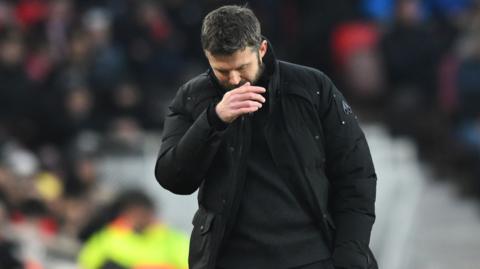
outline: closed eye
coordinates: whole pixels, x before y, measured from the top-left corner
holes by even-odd
[[[230,70],[218,69],[216,69],[217,72],[223,75],[227,76],[230,72]],[[239,67],[233,70],[239,71],[242,71],[246,69],[247,68],[249,64],[244,64]]]
[[[245,64],[241,66],[237,69],[240,71],[245,69],[248,65],[249,64]]]

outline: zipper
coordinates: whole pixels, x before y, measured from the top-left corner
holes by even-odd
[[[236,170],[236,178],[232,201],[230,207],[228,219],[231,219],[232,214],[235,216],[238,210],[241,198],[241,194],[243,190],[245,180],[246,162],[246,158],[248,151],[244,150],[249,148],[251,140],[250,120],[248,115],[241,116],[240,130],[244,133],[242,136],[242,143],[239,144],[238,153],[238,166]]]
[[[245,132],[245,134],[241,136],[242,140],[238,147],[238,153],[235,161],[239,164],[233,175],[235,179],[235,187],[232,192],[234,197],[230,201],[228,207],[225,207],[230,210],[223,210],[227,213],[221,215],[223,219],[224,225],[221,226],[216,235],[218,239],[213,241],[212,248],[213,252],[208,263],[207,268],[214,268],[215,262],[217,258],[219,251],[219,246],[223,241],[225,237],[225,233],[230,231],[233,223],[232,216],[236,216],[239,206],[241,198],[241,193],[243,192],[243,188],[245,180],[245,175],[240,172],[245,170],[246,162],[246,158],[247,152],[243,153],[244,149],[249,147],[251,140],[251,135],[250,122],[247,115],[242,115],[240,119],[240,127],[239,125],[240,132]],[[231,228],[227,231],[227,225]]]

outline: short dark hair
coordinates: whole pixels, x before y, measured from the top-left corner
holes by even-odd
[[[141,190],[137,189],[128,189],[118,194],[116,199],[113,203],[116,210],[118,210],[118,213],[123,213],[121,212],[128,209],[131,207],[140,207],[145,208],[151,210],[155,210],[155,205],[152,199],[145,193]]]
[[[204,18],[201,31],[201,41],[203,49],[215,55],[229,55],[238,50],[242,50],[249,46],[259,47],[262,37],[260,24],[257,18],[254,14],[252,10],[245,6],[226,5],[212,11]]]

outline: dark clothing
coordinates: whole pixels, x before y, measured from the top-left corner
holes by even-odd
[[[330,258],[326,260],[318,261],[308,264],[297,267],[288,268],[291,269],[334,269],[334,266]],[[219,266],[215,269],[226,269],[230,267],[223,267]],[[273,268],[271,267],[261,267],[264,268]],[[255,268],[257,268],[258,267],[253,267]],[[252,267],[248,267],[251,268],[253,268]]]
[[[35,136],[38,132],[38,125],[34,122],[33,117],[35,114],[35,109],[37,104],[35,101],[35,93],[32,89],[32,85],[28,78],[28,76],[21,65],[7,65],[3,63],[0,63],[0,129],[5,127],[11,137],[15,137],[17,141],[25,145],[32,146],[37,142]]]
[[[222,130],[211,120],[213,105],[222,98],[223,91],[211,71],[198,76],[181,87],[171,104],[165,122],[162,143],[156,165],[155,174],[158,181],[163,187],[177,194],[190,194],[199,189],[198,196],[199,208],[193,219],[193,228],[190,245],[189,268],[215,268],[220,250],[225,246],[225,242],[235,231],[236,220],[243,215],[241,207],[245,193],[250,187],[252,166],[249,160],[252,143],[262,143],[262,132],[269,152],[274,164],[273,178],[265,179],[261,169],[256,171],[257,183],[276,183],[279,189],[269,190],[264,197],[263,203],[284,206],[288,201],[279,202],[275,199],[295,199],[298,205],[290,204],[286,210],[290,211],[296,206],[301,207],[301,214],[308,215],[321,233],[328,251],[327,256],[333,255],[335,266],[347,268],[367,268],[367,262],[374,260],[368,248],[371,229],[375,218],[374,207],[376,184],[376,177],[366,140],[353,113],[341,94],[325,74],[315,69],[275,60],[270,48],[264,58],[269,77],[268,90],[268,121],[258,130],[252,116],[245,115],[239,118]],[[280,242],[284,243],[299,239],[294,238],[297,226],[289,227],[279,222],[277,229],[285,229],[289,231]],[[257,237],[269,240],[266,232],[261,228]],[[284,246],[269,241],[283,251]],[[262,255],[268,255],[265,250],[260,250]],[[288,220],[288,224],[299,220]],[[277,218],[285,220],[284,215]],[[250,258],[237,253],[245,259]]]
[[[24,267],[21,261],[15,255],[17,251],[17,246],[15,245],[11,242],[2,240],[1,242],[0,240],[0,265],[2,265],[2,268],[17,269],[25,268]]]
[[[480,59],[473,58],[471,59],[467,59],[461,62],[459,67],[457,85],[458,85],[459,93],[458,92],[460,102],[459,106],[459,110],[463,118],[470,119],[474,119],[480,117],[480,109],[478,105],[480,102]]]
[[[260,110],[251,115],[252,129],[257,131],[252,132],[252,140],[247,162],[245,184],[236,220],[229,237],[224,239],[224,243],[219,254],[218,266],[230,269],[237,268],[288,268],[327,258],[331,256],[322,234],[309,215],[298,202],[287,181],[279,174],[272,157],[264,134],[261,130],[267,124],[268,116],[268,98]]]

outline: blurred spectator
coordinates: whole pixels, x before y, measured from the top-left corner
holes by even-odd
[[[400,0],[396,4],[394,23],[385,35],[382,41],[382,53],[386,74],[388,91],[386,97],[386,122],[394,135],[409,135],[417,142],[419,149],[419,156],[423,159],[434,159],[445,155],[441,153],[448,138],[448,119],[438,110],[437,99],[439,95],[436,87],[437,79],[437,66],[440,61],[441,50],[436,42],[437,38],[431,30],[423,21],[421,1],[417,0]],[[435,136],[431,137],[433,132]]]
[[[95,8],[87,11],[83,18],[83,23],[91,43],[93,56],[92,61],[91,80],[93,88],[103,94],[103,92],[112,90],[123,76],[126,70],[123,54],[121,50],[113,43],[112,32],[112,18],[107,10],[99,8]],[[101,98],[105,96],[100,95]]]
[[[60,145],[67,146],[69,142],[79,134],[84,131],[96,131],[101,129],[103,121],[102,115],[95,115],[96,110],[94,97],[87,85],[77,85],[72,88],[62,93],[63,99],[63,107],[57,108],[57,113],[55,117],[50,120],[51,139]]]
[[[19,210],[14,217],[13,222],[14,223],[13,232],[15,239],[19,244],[19,250],[21,259],[25,262],[25,266],[27,269],[34,268],[45,268],[44,265],[47,264],[47,246],[54,237],[57,228],[55,220],[52,218],[44,204],[40,200],[30,199],[23,202],[20,206]]]
[[[0,263],[4,268],[15,269],[20,269],[24,268],[22,263],[17,255],[17,246],[11,239],[12,232],[11,230],[11,226],[9,222],[9,215],[10,213],[7,204],[6,197],[0,192]]]
[[[69,174],[67,176],[66,184],[67,192],[71,194],[80,193],[88,193],[92,191],[96,188],[97,178],[97,172],[95,164],[95,157],[86,155],[84,156],[80,155],[74,157],[68,164],[70,169],[68,170]]]
[[[120,195],[116,201],[112,209],[116,213],[111,221],[99,231],[89,237],[79,256],[79,265],[84,269],[117,268],[178,268],[184,269],[188,268],[188,240],[186,236],[175,231],[162,224],[155,221],[154,216],[154,206],[152,201],[146,195],[141,192],[135,191],[127,191]]]
[[[27,230],[45,242],[27,248],[41,250],[34,258],[44,268],[53,268],[52,257],[74,263],[82,242],[78,239],[96,211],[111,202],[115,189],[104,181],[98,167],[109,156],[144,154],[145,138],[153,131],[161,131],[165,110],[178,85],[207,66],[198,38],[202,17],[208,11],[225,3],[221,1],[89,0],[0,0],[0,189],[5,201],[0,204],[0,267],[22,268],[27,265],[26,239],[10,237],[13,229]],[[480,21],[478,0],[334,0],[330,1],[282,0],[278,1],[258,1],[250,3],[262,22],[264,35],[274,44],[279,58],[288,60],[294,58],[297,62],[318,68],[342,82],[340,86],[351,98],[353,107],[360,111],[362,119],[384,120],[394,134],[411,135],[418,143],[423,157],[439,168],[453,171],[466,181],[465,188],[480,192],[480,111],[478,105],[480,101]],[[24,209],[26,204],[38,209],[39,214]],[[243,1],[232,0],[227,2],[243,5]],[[45,219],[51,223],[45,226]]]
[[[133,82],[129,81],[125,81],[118,84],[115,90],[112,91],[110,97],[111,102],[110,107],[109,114],[110,114],[109,118],[112,119],[119,116],[124,117],[130,117],[134,119],[139,122],[142,127],[146,125],[142,124],[147,121],[148,116],[145,110],[145,103],[143,93],[137,84]]]
[[[466,193],[480,195],[480,182],[478,179],[480,175],[480,108],[477,106],[480,101],[480,38],[478,37],[480,32],[480,5],[478,3],[469,10],[468,16],[464,16],[460,36],[457,43],[456,51],[449,56],[450,64],[447,75],[452,78],[451,95],[456,101],[453,106],[454,123],[452,132],[455,139],[456,153],[458,155],[455,161],[455,166],[462,167],[464,178],[465,176],[470,180],[462,182],[463,188]]]
[[[84,200],[93,207],[108,203],[113,197],[112,191],[108,189],[108,186],[102,185],[99,179],[97,161],[100,159],[96,156],[89,154],[82,155],[78,154],[71,158],[66,164],[68,168],[67,173],[65,176],[66,186],[66,190],[68,197],[74,198],[76,200]]]
[[[156,1],[146,0],[137,1],[133,4],[132,11],[129,15],[128,21],[119,22],[118,38],[124,41],[132,69],[131,69],[135,76],[148,85],[153,83],[160,84],[159,82],[170,84],[176,82],[176,79],[185,67],[182,53],[185,45],[185,42],[181,32],[176,31],[175,26],[166,12],[163,5]]]
[[[378,21],[384,22],[384,23],[391,19],[394,8],[395,0],[362,0],[362,11],[368,15],[368,16],[373,18]]]
[[[15,22],[14,14],[13,9],[14,9],[14,5],[8,1],[0,1],[0,31],[5,31],[5,29],[11,28]]]
[[[394,94],[412,94],[418,104],[411,104],[417,108],[420,108],[430,104],[435,100],[435,65],[438,58],[437,49],[434,42],[435,38],[422,23],[420,0],[401,0],[397,2],[396,15],[396,19],[393,25],[385,35],[382,42],[382,51],[385,63],[386,70],[392,93],[391,99],[396,99]]]
[[[72,30],[73,16],[74,15],[73,8],[73,0],[54,0],[50,2],[49,11],[49,15],[45,23],[45,33],[49,42],[50,54],[53,59],[57,62],[63,61],[66,56],[67,58],[68,44],[68,33]]]
[[[16,7],[16,16],[19,23],[21,27],[25,28],[31,28],[40,23],[45,19],[48,13],[48,5],[47,1],[43,0],[20,0]]]
[[[341,74],[344,81],[345,94],[349,94],[353,100],[352,104],[360,108],[364,117],[368,114],[375,115],[379,115],[378,110],[384,109],[381,105],[383,101],[384,89],[385,85],[384,76],[379,49],[379,32],[377,28],[374,24],[361,21],[351,22],[341,24],[335,28],[332,34],[332,50],[337,71]]]
[[[478,11],[477,17],[472,21],[471,28],[464,35],[463,49],[458,69],[458,76],[457,81],[460,107],[459,105],[460,112],[464,118],[473,119],[480,117],[480,109],[478,105],[480,102],[480,29],[480,11]]]
[[[32,91],[30,82],[24,68],[25,48],[22,33],[16,30],[10,29],[0,34],[0,123],[4,124],[8,129],[10,135],[23,142],[30,139],[33,124],[30,117],[33,113],[33,105],[30,98]]]
[[[107,134],[107,140],[104,144],[104,151],[105,151],[111,154],[141,154],[142,150],[143,140],[143,134],[139,124],[134,118],[128,117],[118,117],[111,121],[111,125]]]

